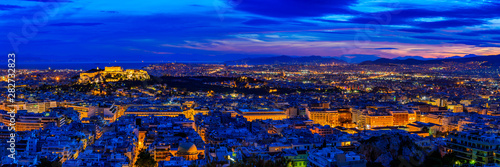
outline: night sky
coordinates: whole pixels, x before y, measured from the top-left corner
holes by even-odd
[[[372,0],[236,0],[232,1],[208,0],[64,0],[17,0],[1,0],[0,5],[0,31],[3,35],[0,48],[5,53],[16,51],[19,61],[102,61],[115,60],[120,61],[143,60],[221,60],[274,55],[307,56],[311,55],[328,56],[336,56],[361,54],[392,58],[404,56],[420,56],[428,58],[439,58],[471,54],[482,55],[500,55],[500,3],[493,1],[471,0],[394,0],[390,1]]]

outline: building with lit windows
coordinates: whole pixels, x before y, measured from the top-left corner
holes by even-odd
[[[127,108],[127,109],[124,113],[124,115],[128,115],[145,116],[161,116],[176,117],[180,115],[183,115],[183,112],[179,106],[131,106]]]
[[[448,105],[448,109],[449,107],[452,111],[452,112],[456,113],[460,113],[464,111],[464,106],[460,104],[455,104],[457,105]]]
[[[420,117],[420,122],[431,123],[437,124],[439,125],[443,125],[443,121],[444,117],[442,115],[434,114],[427,114]]]
[[[95,116],[99,116],[105,120],[106,121],[112,123],[118,118],[121,116],[122,112],[119,112],[119,108],[120,106],[112,104],[100,104],[96,105],[93,105],[88,107],[88,109],[87,116],[90,117]]]
[[[406,126],[409,122],[409,115],[408,111],[390,111],[393,117],[393,125],[396,126]]]
[[[84,118],[89,118],[90,116],[88,114],[90,104],[88,103],[83,103],[79,102],[81,103],[69,103],[61,106],[68,108],[72,108],[79,113],[79,119],[82,120]]]
[[[352,128],[356,127],[356,124],[353,123],[353,114],[351,108],[340,108],[338,109],[339,117],[339,123],[342,127],[347,128]]]
[[[308,162],[307,166],[314,167],[362,167],[366,166],[366,160],[362,159],[360,155],[356,154],[353,152],[345,152],[339,149],[332,147],[326,147],[328,148],[323,148],[320,150],[314,150],[310,151],[307,158]]]
[[[309,119],[313,121],[314,124],[327,125],[331,126],[332,127],[338,126],[340,125],[339,118],[339,114],[337,110],[323,109],[319,109],[309,108],[311,109],[306,109],[306,114]]]
[[[50,103],[42,102],[38,102],[40,103],[26,103],[26,108],[27,112],[32,113],[41,113],[49,110],[47,109],[50,107]]]
[[[426,137],[434,134],[438,131],[441,131],[443,126],[435,124],[431,123],[429,123],[417,122],[419,121],[408,124],[407,125],[408,129],[407,129],[409,133],[414,134],[416,134],[422,137]]]
[[[281,120],[289,118],[285,111],[276,109],[237,109],[236,112],[241,116],[242,116],[248,120],[246,121],[261,120],[265,120],[269,119],[276,120]]]
[[[435,112],[439,112],[439,107],[430,105],[421,105],[420,104],[419,109],[422,113]]]
[[[188,142],[182,142],[184,143],[180,143],[177,149],[173,149],[170,151],[173,155],[179,157],[183,157],[185,160],[189,160],[190,161],[199,159],[200,157],[204,157],[204,150],[202,149],[198,149],[196,145],[192,143]]]
[[[186,117],[187,118],[191,120],[194,120],[194,115],[198,114],[199,113],[204,114],[202,115],[207,115],[210,111],[210,109],[206,107],[196,107],[196,108],[185,110],[183,112]]]
[[[307,167],[307,159],[308,153],[307,155],[307,150],[302,150],[288,149],[284,149],[283,151],[283,155],[281,155],[287,159],[291,160],[291,164],[289,164],[289,166],[298,167]]]
[[[500,164],[500,150],[496,150],[498,151],[494,152],[494,160],[496,164]]]
[[[409,110],[408,113],[408,122],[411,123],[417,121],[417,113],[420,111],[416,110],[418,111],[413,110]]]
[[[330,107],[330,103],[312,103],[310,108],[315,109],[329,109]]]
[[[394,119],[392,115],[376,114],[365,115],[365,120],[366,128],[368,129],[378,127],[383,127],[394,126]]]
[[[21,110],[16,112],[15,119],[16,119],[15,126],[15,130],[18,131],[27,131],[34,130],[43,129],[49,125],[50,124],[54,125],[58,127],[65,125],[65,117],[61,115],[59,115],[55,112],[35,113],[29,113],[25,110]],[[10,124],[10,120],[11,118],[9,114],[7,114],[7,111],[0,110],[0,114],[1,122],[5,124],[5,125],[9,125]]]
[[[497,153],[500,148],[500,137],[496,134],[487,133],[480,131],[465,131],[461,132],[455,131],[451,131],[447,137],[447,148],[448,152],[456,153],[456,156],[460,158],[468,161],[472,164],[477,163],[481,165],[485,165],[489,163],[498,163],[498,158]]]
[[[324,126],[316,126],[309,130],[314,134],[318,134],[322,136],[330,135],[333,134],[333,129],[329,127],[331,126],[326,125]]]

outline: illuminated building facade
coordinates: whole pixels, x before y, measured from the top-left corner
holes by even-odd
[[[306,109],[306,114],[311,121],[312,119],[314,124],[327,125],[334,127],[339,125],[339,114],[337,110],[320,109],[316,109],[310,108],[312,109]]]
[[[28,113],[24,110],[19,110],[16,115],[15,130],[18,131],[26,131],[42,129],[46,127],[50,124],[52,124],[58,127],[65,125],[65,117],[54,112],[36,113]],[[6,113],[8,112],[7,111],[0,111],[1,122],[6,125],[10,125],[10,115]]]
[[[394,126],[394,120],[392,115],[366,115],[365,117],[366,121],[365,119],[366,128],[368,129],[378,127],[383,127]]]
[[[48,109],[50,105],[49,103],[41,102],[39,103],[26,103],[26,108],[27,112],[34,113],[41,113],[47,111],[48,111]]]
[[[69,104],[64,107],[73,108],[73,110],[76,110],[79,114],[79,119],[82,120],[84,118],[89,118],[90,116],[88,115],[89,109],[89,108],[88,104],[82,103],[78,104]]]
[[[390,111],[393,117],[393,125],[396,126],[406,126],[409,122],[409,116],[408,111]]]
[[[484,132],[475,131],[471,132],[467,131],[463,132],[454,131],[449,133],[447,137],[447,147],[448,151],[456,153],[456,156],[462,159],[468,160],[472,164],[477,163],[481,165],[485,165],[489,163],[495,163],[495,160],[499,160],[496,156],[496,152],[500,149],[500,137],[495,134],[488,134]]]
[[[456,104],[458,105],[450,106],[449,106],[452,110],[454,113],[460,113],[464,111],[464,106],[460,104]]]
[[[333,129],[328,126],[324,126],[318,127],[317,126],[313,127],[312,129],[310,129],[313,134],[318,134],[322,136],[330,135],[333,134]]]
[[[107,67],[106,66],[104,70],[99,70],[98,68],[84,73],[80,73],[79,83],[89,83],[110,82],[115,82],[125,80],[142,80],[149,79],[150,77],[146,71],[142,70],[137,70],[131,69],[123,70],[122,67],[114,66],[112,67]]]
[[[349,128],[354,128],[356,126],[353,122],[353,115],[350,108],[340,108],[342,109],[338,109],[339,117],[339,123],[340,123],[342,127]]]
[[[145,116],[161,116],[176,117],[184,114],[179,106],[130,106],[124,113],[124,115],[128,115]]]
[[[289,118],[285,111],[281,110],[273,109],[259,109],[255,110],[249,109],[238,109],[236,112],[241,116],[242,116],[248,120],[246,121],[261,120],[265,120],[269,119],[276,120],[281,120]]]
[[[430,105],[421,105],[420,107],[419,105],[419,109],[422,113],[435,112],[439,112],[439,107]]]
[[[183,112],[186,117],[187,118],[191,120],[194,120],[194,116],[199,113],[203,113],[201,114],[206,115],[208,114],[210,110],[207,108],[193,108],[195,109],[190,109],[183,111]]]
[[[421,116],[421,118],[420,122],[431,123],[437,124],[439,125],[443,125],[443,117],[442,115],[430,114],[426,114],[428,115]]]
[[[171,153],[176,156],[178,157],[182,157],[186,160],[192,161],[193,160],[197,160],[198,158],[203,156],[204,152],[204,150],[198,150],[196,145],[192,143],[186,142],[182,142],[184,143],[180,143],[177,149],[178,150],[172,150]]]

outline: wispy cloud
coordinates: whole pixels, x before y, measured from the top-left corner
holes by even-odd
[[[61,23],[49,24],[52,26],[62,26],[60,27],[69,26],[95,26],[104,24],[102,23],[71,23],[67,22],[65,23]]]
[[[0,4],[0,10],[8,10],[17,9],[21,9],[25,7],[14,5],[4,5]]]

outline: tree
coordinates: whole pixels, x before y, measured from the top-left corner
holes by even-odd
[[[141,167],[154,167],[158,164],[157,163],[151,155],[144,149],[142,150],[141,150],[138,156],[138,158],[135,164],[136,166]]]
[[[59,159],[58,159],[54,161],[50,161],[46,158],[42,158],[41,160],[40,158],[40,162],[35,166],[40,167],[61,167],[62,165],[59,161]]]
[[[454,151],[453,153],[449,153],[444,155],[442,159],[443,163],[443,165],[448,166],[453,166],[457,165],[461,166],[461,164],[467,164],[467,160],[466,160],[456,157],[456,153]]]
[[[445,165],[443,164],[443,160],[440,153],[436,150],[437,151],[433,151],[430,155],[426,156],[424,163],[423,161],[423,166],[428,167],[441,166]]]
[[[274,161],[273,160],[272,166],[281,167],[293,166],[293,162],[289,159],[284,157],[282,157],[278,159]]]
[[[174,136],[178,136],[184,138],[188,137],[188,135],[186,133],[182,132],[174,134]]]
[[[366,167],[384,167],[381,162],[367,162]]]
[[[321,147],[321,148],[325,148],[327,145],[326,138],[324,141],[323,139],[323,143]]]
[[[230,167],[264,167],[268,166],[279,167],[286,167],[293,166],[293,164],[291,160],[287,158],[283,157],[278,158],[273,160],[265,160],[259,157],[253,157],[245,159],[244,159],[241,161],[231,162]]]

